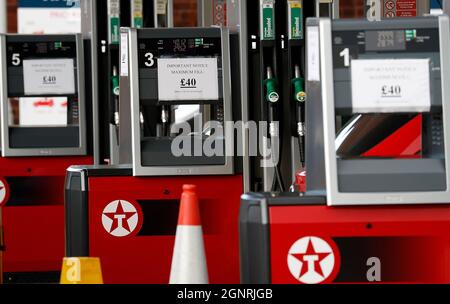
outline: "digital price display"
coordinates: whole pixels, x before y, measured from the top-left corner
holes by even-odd
[[[68,58],[76,58],[76,41],[54,42],[38,42],[26,41],[24,42],[8,42],[7,49],[8,67],[19,67],[23,65],[23,61],[29,59]]]
[[[196,38],[187,38],[165,39],[143,39],[139,40],[139,56],[140,68],[157,68],[157,59],[165,57],[177,58],[190,57],[220,57],[222,49],[220,37],[198,37]]]
[[[387,30],[385,31],[367,31],[365,38],[366,51],[402,51],[406,50],[406,40],[405,31],[401,30]]]

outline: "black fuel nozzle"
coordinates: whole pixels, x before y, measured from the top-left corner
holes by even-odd
[[[296,104],[297,133],[299,141],[299,145],[300,161],[303,168],[305,164],[304,142],[305,132],[304,114],[306,98],[306,94],[304,88],[304,78],[301,77],[301,73],[299,65],[295,65],[294,69],[295,73],[294,78],[291,82],[294,87],[294,100]]]
[[[115,126],[116,130],[116,137],[118,143],[119,141],[119,125],[120,121],[119,110],[119,103],[120,87],[119,76],[118,71],[116,66],[113,66],[112,77],[111,76],[112,85],[113,101],[112,110],[112,114],[111,123]]]
[[[114,98],[114,113],[113,122],[117,127],[119,124],[119,97],[120,93],[119,78],[117,68],[116,66],[113,67],[112,86]]]
[[[304,120],[303,113],[306,100],[306,94],[304,88],[304,78],[301,77],[300,67],[297,65],[295,65],[295,78],[291,81],[294,87],[294,100],[297,105],[297,130],[298,136],[305,136]]]
[[[162,131],[162,136],[164,137],[169,136],[169,131],[170,115],[169,111],[170,111],[168,106],[162,106],[161,109],[161,113]]]
[[[278,137],[279,135],[278,128],[278,124],[275,117],[275,108],[278,103],[280,96],[278,92],[278,82],[276,78],[274,78],[273,73],[271,67],[267,67],[266,74],[267,76],[265,81],[266,93],[266,99],[269,103],[268,115],[269,129],[269,133],[271,137]]]

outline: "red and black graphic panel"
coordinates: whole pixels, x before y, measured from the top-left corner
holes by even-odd
[[[393,237],[363,237],[335,238],[333,239],[337,245],[341,254],[341,262],[339,274],[334,281],[335,283],[356,282],[360,283],[377,282],[376,276],[378,271],[380,282],[411,283],[445,283],[450,281],[450,273],[447,269],[450,261],[449,249],[450,251],[450,238],[438,237],[426,237],[422,236],[416,237]]]
[[[287,195],[273,196],[258,194],[249,194],[242,197],[240,218],[241,275],[243,283],[305,284],[342,283],[450,283],[450,236],[447,232],[450,228],[450,205],[350,207],[327,207],[325,197],[315,197]]]
[[[343,127],[337,137],[338,146],[337,151],[338,156],[345,159],[362,157],[367,158],[418,158],[422,157],[423,145],[422,131],[424,127],[423,122],[423,115],[373,114],[365,114],[352,117]]]
[[[183,184],[195,184],[197,187],[210,283],[239,283],[238,218],[240,197],[242,193],[242,176],[200,176],[178,177],[133,177],[131,169],[117,169],[111,168],[103,169],[87,168],[84,174],[69,172],[66,185],[66,217],[71,219],[66,224],[66,251],[69,256],[89,256],[101,258],[103,276],[105,283],[133,283],[142,284],[155,283],[164,284],[169,282],[170,271],[178,219],[179,205]],[[82,184],[90,186],[82,190]]]
[[[7,199],[2,207],[2,219],[5,249],[3,263],[5,275],[5,281],[10,282],[28,283],[35,282],[48,277],[48,282],[58,282],[61,268],[61,262],[64,255],[64,185],[66,169],[73,163],[88,164],[93,162],[91,155],[80,157],[22,157],[18,158],[0,157],[0,177],[7,185]]]

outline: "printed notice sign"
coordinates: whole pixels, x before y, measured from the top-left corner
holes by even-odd
[[[430,63],[429,59],[404,59],[374,60],[364,59],[362,60],[352,60],[351,65],[352,89],[352,105],[354,113],[384,113],[407,112],[428,112],[431,106],[430,71]]]
[[[121,41],[120,45],[121,49],[120,57],[121,62],[120,75],[123,76],[127,77],[129,72],[128,69],[128,34],[126,33],[121,33]]]
[[[24,93],[29,96],[36,95],[54,95],[75,94],[74,59],[56,59],[48,60],[23,60],[24,86]]]
[[[218,75],[218,69],[217,58],[160,58],[158,61],[158,90],[159,100],[164,101],[173,101],[212,100],[219,100]]]
[[[309,81],[320,81],[320,59],[319,54],[320,50],[319,33],[319,27],[310,27],[307,32],[308,44],[308,68],[307,75]]]

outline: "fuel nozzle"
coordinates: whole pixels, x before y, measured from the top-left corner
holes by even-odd
[[[304,90],[304,80],[301,76],[300,66],[295,65],[294,70],[295,72],[294,79],[291,81],[294,87],[294,100],[297,105],[297,132],[299,136],[303,137],[305,134],[304,124],[303,117],[304,106],[306,99],[306,94]]]
[[[120,93],[119,78],[117,68],[115,65],[113,68],[112,84],[114,99],[114,123],[117,127],[119,124],[119,97]]]
[[[111,78],[112,82],[112,85],[113,93],[115,96],[119,96],[120,92],[119,82],[119,78],[117,68],[116,66],[113,66],[113,74]]]
[[[266,100],[272,103],[277,103],[279,100],[278,88],[278,84],[277,79],[273,77],[273,73],[271,67],[267,67],[267,76],[265,81],[266,91]]]
[[[170,116],[169,118],[169,110],[167,106],[162,106],[161,111],[162,132],[162,136],[165,137],[169,135],[168,132],[169,132],[168,128]]]
[[[112,76],[111,79],[112,83],[113,103],[112,107],[113,111],[112,123],[115,125],[116,129],[116,133],[117,141],[119,141],[119,129],[118,131],[120,121],[119,114],[119,99],[120,91],[119,78],[118,71],[116,66],[113,66]]]
[[[304,140],[305,134],[304,111],[305,104],[306,100],[306,94],[304,90],[304,80],[301,76],[300,66],[295,65],[294,70],[294,79],[291,81],[294,88],[294,100],[296,104],[297,114],[297,132],[299,143],[299,149],[301,166],[304,167],[305,163]]]
[[[265,81],[266,93],[266,99],[269,103],[268,115],[269,127],[269,135],[273,138],[278,136],[278,125],[275,118],[275,108],[280,98],[280,97],[277,91],[278,84],[277,79],[273,77],[273,73],[271,67],[267,67],[266,73],[267,76]]]
[[[304,90],[304,80],[301,76],[300,67],[297,65],[295,65],[295,78],[291,81],[294,86],[294,95],[295,101],[302,103],[306,102],[306,94]]]

